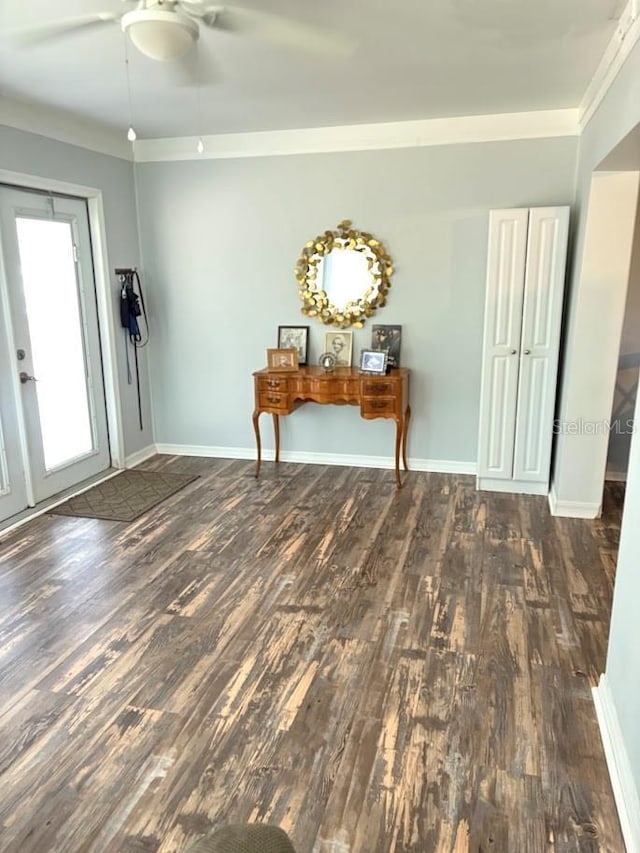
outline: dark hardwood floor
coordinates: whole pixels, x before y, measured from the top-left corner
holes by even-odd
[[[590,692],[603,672],[623,494],[620,487],[608,487],[603,518],[594,522],[551,518],[545,499],[475,492],[473,477],[410,473],[402,490],[396,491],[391,471],[266,464],[256,483],[253,463],[157,456],[142,467],[201,474],[197,481],[132,524],[45,515],[0,540],[0,850],[24,853],[47,851],[180,851],[211,827],[225,822],[270,821],[286,828],[300,853],[490,853],[624,851]]]

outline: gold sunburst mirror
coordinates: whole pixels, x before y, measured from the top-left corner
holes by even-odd
[[[320,322],[342,328],[363,326],[367,318],[372,317],[377,309],[385,305],[393,271],[392,260],[381,241],[370,234],[353,228],[350,220],[343,220],[334,231],[327,231],[305,244],[295,270],[300,296],[303,303],[302,313],[310,317],[316,317]]]

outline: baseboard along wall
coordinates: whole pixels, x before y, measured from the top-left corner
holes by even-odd
[[[563,501],[559,500],[553,483],[549,492],[548,500],[551,514],[558,517],[568,517],[588,519],[594,519],[600,517],[602,505],[589,502]]]
[[[592,689],[593,697],[612,787],[627,853],[640,853],[640,791],[636,788],[629,758],[620,726],[611,689],[605,672],[601,677],[598,686]]]
[[[293,463],[394,469],[395,463],[392,457],[358,455],[359,454],[337,454],[295,451],[280,451],[280,461]],[[166,443],[156,443],[155,452],[164,454],[237,459],[256,460],[256,448],[172,444]],[[432,460],[420,458],[408,458],[409,470],[466,475],[475,475],[477,467],[475,462],[463,462],[447,460]],[[262,461],[273,461],[275,457],[275,450],[267,449],[262,452]]]

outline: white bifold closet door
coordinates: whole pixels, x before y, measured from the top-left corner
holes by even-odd
[[[518,393],[519,351],[522,323],[523,290],[526,256],[528,210],[498,210],[490,212],[487,283],[483,364],[479,472],[481,476],[510,479],[513,475],[516,405]]]
[[[489,243],[479,442],[478,487],[544,493],[548,485],[565,274],[569,207],[498,210],[490,212]]]

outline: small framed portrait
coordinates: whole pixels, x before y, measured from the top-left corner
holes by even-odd
[[[352,351],[353,333],[349,331],[333,331],[325,333],[325,351],[331,353],[336,357],[336,367],[347,367],[351,366],[352,358]]]
[[[372,327],[372,333],[371,350],[386,350],[388,353],[388,365],[391,367],[400,367],[400,353],[402,333],[402,325],[384,325],[374,324]]]
[[[360,370],[365,373],[382,374],[386,373],[388,361],[388,355],[386,350],[365,350],[361,351]]]
[[[269,370],[276,371],[292,371],[298,369],[298,353],[296,348],[293,347],[289,348],[273,348],[267,349],[267,363]]]
[[[278,328],[278,336],[277,345],[279,349],[288,348],[296,348],[298,355],[298,365],[306,365],[308,358],[308,348],[309,326],[286,326],[280,325]]]

